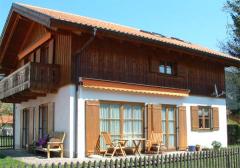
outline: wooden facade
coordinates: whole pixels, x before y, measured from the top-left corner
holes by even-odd
[[[195,95],[211,96],[214,91],[214,84],[218,87],[219,91],[225,91],[224,74],[224,65],[219,62],[215,62],[210,59],[203,59],[197,56],[195,57],[179,52],[170,51],[167,49],[149,47],[127,42],[118,41],[107,38],[97,38],[79,55],[78,64],[79,66],[76,72],[78,77],[83,77],[130,83],[177,88],[186,89],[190,89],[190,94]],[[161,61],[171,62],[174,66],[175,75],[165,75],[158,72],[159,65]],[[77,40],[73,41],[73,45],[82,40],[80,36]]]

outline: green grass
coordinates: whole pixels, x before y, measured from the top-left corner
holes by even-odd
[[[10,157],[6,156],[2,154],[0,154],[0,167],[4,167],[5,165],[6,168],[10,168],[12,166],[13,167],[17,167],[19,165],[23,166],[25,164],[21,162]]]

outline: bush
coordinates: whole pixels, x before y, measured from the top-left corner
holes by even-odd
[[[219,150],[220,149],[222,145],[221,142],[217,141],[213,141],[212,144],[212,145],[214,149],[215,150]]]

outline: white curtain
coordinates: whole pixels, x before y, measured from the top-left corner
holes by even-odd
[[[162,106],[162,127],[163,139],[163,143],[166,144],[166,107],[164,106]]]
[[[142,107],[138,105],[124,105],[124,124],[123,128],[124,132],[123,131],[124,137],[125,138],[139,138],[143,137],[143,132],[142,125],[143,127]],[[127,144],[127,146],[133,146],[132,142],[130,140]]]
[[[168,118],[169,134],[169,147],[175,147],[175,114],[174,107],[170,106],[168,110]]]
[[[101,104],[100,107],[100,132],[109,132],[111,135],[112,140],[121,138],[120,137],[120,105],[116,104]],[[104,142],[102,138],[102,136],[100,140],[100,145],[101,149],[106,149],[105,143]]]

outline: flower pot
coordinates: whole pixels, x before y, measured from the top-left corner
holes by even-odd
[[[199,146],[197,146],[195,147],[196,151],[200,151],[201,147]]]
[[[188,151],[193,152],[196,150],[195,146],[188,146]]]

